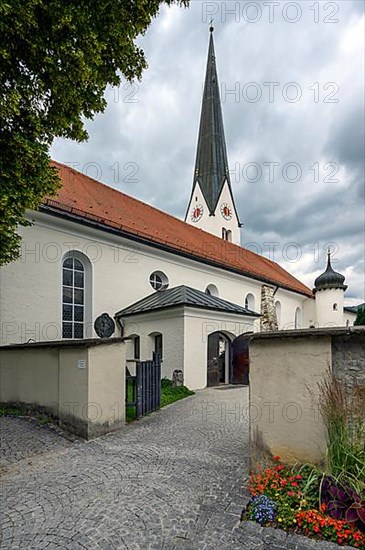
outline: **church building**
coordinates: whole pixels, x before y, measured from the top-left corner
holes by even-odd
[[[27,212],[32,225],[18,228],[22,238],[22,257],[1,269],[1,345],[39,341],[97,338],[95,320],[106,319],[114,328],[113,336],[129,337],[128,354],[132,364],[135,359],[148,360],[156,350],[162,357],[162,375],[171,378],[175,370],[182,370],[186,386],[195,389],[217,384],[244,382],[244,373],[235,362],[235,353],[242,348],[245,333],[259,330],[287,330],[299,328],[352,325],[356,315],[350,308],[344,308],[345,277],[332,269],[330,254],[326,271],[316,279],[313,291],[274,262],[242,247],[240,243],[240,222],[230,179],[213,37],[211,30],[193,184],[185,218],[185,222],[91,178],[63,164],[52,161],[63,183],[56,197],[47,197],[38,210]]]

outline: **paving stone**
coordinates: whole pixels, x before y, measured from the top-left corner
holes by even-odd
[[[246,550],[308,550],[332,550],[332,546],[314,543],[303,537],[287,537],[283,531],[264,528],[253,522],[240,522],[240,516],[250,497],[243,485],[248,479],[248,419],[220,414],[224,410],[232,410],[238,403],[245,408],[248,403],[248,388],[242,387],[225,390],[208,389],[132,424],[120,431],[89,442],[73,441],[60,431],[23,418],[0,418],[0,426],[2,443],[0,457],[2,472],[0,495],[3,505],[0,511],[0,550],[34,549],[43,550],[153,550]],[[210,410],[217,412],[208,416]]]

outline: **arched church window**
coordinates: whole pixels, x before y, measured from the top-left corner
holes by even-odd
[[[252,293],[248,293],[246,296],[245,301],[245,308],[252,311],[255,311],[255,299]]]
[[[333,311],[337,311],[338,309],[338,305],[339,304],[335,303],[333,305]]]
[[[222,239],[227,241],[232,242],[232,232],[233,231],[222,228]]]
[[[91,304],[88,302],[91,279],[91,265],[87,257],[80,253],[74,251],[68,254],[65,258],[62,265],[62,338],[71,339],[80,339],[91,335],[86,334],[86,323],[88,320],[91,327]]]
[[[149,281],[151,285],[154,290],[159,291],[165,290],[169,287],[169,282],[168,278],[163,272],[159,271],[154,271],[150,276]]]
[[[302,313],[300,308],[298,306],[295,311],[295,323],[294,325],[295,329],[299,329],[302,328]]]
[[[206,294],[212,296],[218,297],[219,296],[219,292],[217,286],[213,284],[210,284],[206,287],[205,292]]]

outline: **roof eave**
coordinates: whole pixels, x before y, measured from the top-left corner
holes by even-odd
[[[252,312],[238,312],[230,311],[226,309],[222,308],[214,308],[207,306],[200,305],[188,303],[181,303],[179,304],[173,304],[154,308],[141,311],[130,312],[124,313],[125,310],[122,310],[114,314],[114,318],[119,319],[140,315],[147,315],[156,312],[174,309],[185,308],[190,308],[220,313],[225,313],[229,315],[238,315],[243,317],[258,318],[262,315]]]
[[[313,294],[296,289],[278,282],[249,272],[232,266],[228,266],[222,262],[211,260],[191,253],[156,241],[150,240],[123,229],[117,229],[94,220],[91,220],[86,217],[81,217],[61,209],[42,204],[37,210],[47,213],[56,217],[64,218],[79,224],[91,227],[95,227],[100,230],[116,235],[122,236],[139,243],[154,247],[174,254],[180,256],[195,260],[211,266],[220,268],[230,272],[269,284],[309,298],[313,297]]]

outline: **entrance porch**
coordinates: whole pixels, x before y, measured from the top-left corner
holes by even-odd
[[[159,345],[162,352],[162,376],[171,379],[175,370],[183,371],[184,385],[193,390],[221,384],[244,384],[248,382],[247,373],[237,358],[242,349],[237,344],[237,337],[253,331],[254,320],[260,315],[241,306],[204,293],[199,290],[184,286],[156,292],[117,313],[116,318],[123,327],[123,336],[132,338],[126,356],[132,361],[136,359],[134,350],[138,349],[139,360],[148,360],[156,346],[156,334],[159,335]]]

